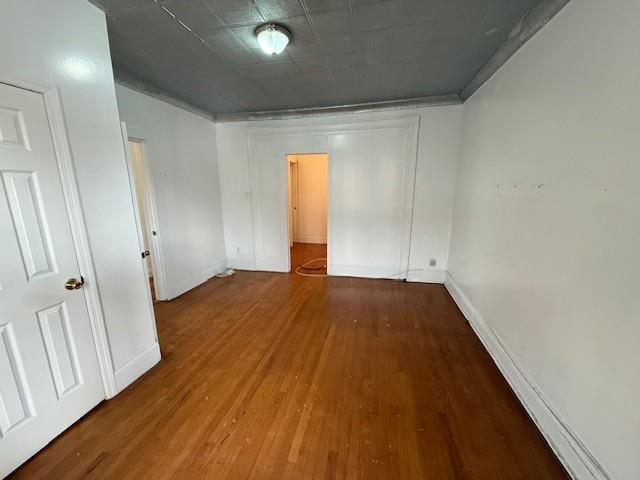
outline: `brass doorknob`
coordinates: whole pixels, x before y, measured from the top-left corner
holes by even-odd
[[[81,280],[75,279],[77,278],[72,278],[68,279],[65,283],[65,289],[70,290],[81,289],[84,283],[84,280],[81,276]]]

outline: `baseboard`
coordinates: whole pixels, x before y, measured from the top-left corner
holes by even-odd
[[[421,269],[417,270],[410,270],[407,277],[407,281],[410,282],[428,283],[443,284],[445,280],[445,271],[437,269]]]
[[[468,297],[447,271],[445,277],[445,285],[453,299],[493,359],[495,363],[550,446],[573,479],[578,480],[610,480],[610,477],[588,449],[553,408],[543,392],[520,366],[506,345],[470,301]]]
[[[182,281],[178,285],[169,286],[167,294],[169,300],[175,298],[200,285],[227,268],[227,260],[225,259],[205,269],[197,274]]]
[[[160,361],[161,357],[160,349],[158,343],[154,343],[151,347],[141,353],[115,372],[116,388],[118,393],[123,390]]]
[[[396,269],[389,269],[377,267],[347,266],[349,265],[328,265],[328,274],[332,276],[341,276],[362,278],[385,279],[400,279],[404,278],[404,272],[400,272]]]
[[[227,257],[227,267],[232,268],[239,270],[247,270],[251,271],[256,269],[254,257],[237,256],[239,257]]]
[[[297,240],[296,239],[296,243],[317,244],[326,244],[327,242],[327,237],[325,236],[299,236]]]

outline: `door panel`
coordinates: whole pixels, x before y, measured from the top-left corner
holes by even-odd
[[[24,123],[24,119],[21,111],[16,109],[0,107],[0,145],[5,148],[30,149],[29,144],[25,132]]]
[[[25,377],[22,362],[11,323],[0,326],[0,371],[3,375],[0,375],[0,433],[2,438],[6,437],[12,429],[18,426],[26,420],[34,416],[35,412],[32,405],[32,398]]]
[[[0,477],[6,475],[105,398],[86,301],[82,290],[66,290],[64,284],[69,277],[81,278],[60,176],[43,98],[40,94],[0,84],[0,244]]]
[[[27,277],[30,280],[37,276],[45,275],[56,271],[52,248],[41,197],[41,193],[36,172],[13,172],[3,171],[2,175],[9,206],[20,248]]]
[[[76,344],[74,340],[67,307],[65,302],[45,309],[37,313],[39,324],[47,355],[49,365],[56,389],[57,395],[59,399],[81,384],[82,379],[77,354]]]

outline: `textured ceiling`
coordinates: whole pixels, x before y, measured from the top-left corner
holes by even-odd
[[[142,82],[164,93],[214,114],[341,105],[459,93],[503,42],[512,28],[537,4],[539,0],[92,0],[106,11],[113,64],[119,76]],[[282,55],[270,58],[260,51],[253,33],[257,26],[270,20],[285,25],[293,34],[292,42]]]

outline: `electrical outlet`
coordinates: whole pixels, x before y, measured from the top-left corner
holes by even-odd
[[[437,262],[436,258],[430,258],[429,262],[429,266],[431,267],[435,267],[437,263]]]

